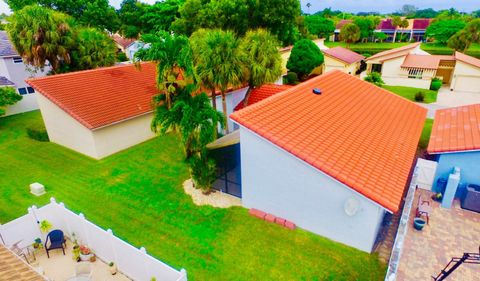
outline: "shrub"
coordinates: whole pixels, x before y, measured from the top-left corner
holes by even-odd
[[[420,91],[416,93],[414,97],[415,101],[420,102],[424,102],[425,97],[425,93],[421,91]]]
[[[287,69],[296,73],[300,79],[304,79],[317,67],[323,64],[324,60],[324,57],[318,46],[311,40],[307,39],[303,39],[296,42],[292,50],[289,58],[287,64]]]
[[[441,88],[442,84],[442,81],[439,79],[435,78],[433,79],[432,79],[430,87],[431,90],[437,91]]]
[[[36,127],[30,127],[26,129],[27,133],[27,134],[31,139],[43,142],[48,142],[49,140],[48,134],[45,128],[46,127],[40,126]]]
[[[199,153],[201,154],[192,156],[189,160],[189,164],[191,176],[194,183],[194,187],[202,190],[206,194],[210,192],[212,184],[216,181],[216,164],[214,160],[207,157],[206,153]]]
[[[376,72],[371,72],[363,79],[366,81],[374,84],[377,86],[381,87],[381,86],[386,83],[382,80],[381,75],[380,73]]]
[[[123,52],[118,52],[116,55],[116,61],[119,62],[124,62],[129,60],[125,53]]]
[[[298,84],[299,81],[298,76],[295,72],[288,72],[283,78],[283,83],[286,84],[290,85],[294,85]]]

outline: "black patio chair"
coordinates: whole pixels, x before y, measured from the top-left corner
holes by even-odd
[[[47,234],[45,245],[45,249],[47,254],[48,259],[49,257],[49,251],[51,250],[58,249],[62,249],[63,253],[63,255],[65,255],[66,241],[63,232],[60,230],[54,230]],[[50,242],[49,246],[48,244],[49,240]]]

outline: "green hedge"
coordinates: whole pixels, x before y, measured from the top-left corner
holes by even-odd
[[[49,140],[48,134],[45,127],[41,126],[37,126],[33,127],[26,128],[27,134],[31,139],[43,142],[48,142]]]
[[[435,79],[432,79],[430,87],[430,90],[437,91],[442,87],[442,81],[439,79],[433,78]]]

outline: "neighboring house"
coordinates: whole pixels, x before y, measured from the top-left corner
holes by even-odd
[[[231,118],[240,125],[242,204],[248,208],[255,208],[293,222],[302,228],[367,252],[371,252],[386,212],[395,213],[399,210],[407,183],[426,115],[425,109],[385,90],[340,71],[333,71],[316,77],[232,114]]]
[[[0,31],[0,76],[4,78],[0,78],[0,86],[7,86],[14,87],[19,94],[23,96],[22,100],[14,105],[7,107],[6,116],[38,109],[38,105],[36,99],[36,93],[33,88],[28,85],[25,81],[25,79],[33,77],[41,77],[46,75],[50,71],[50,67],[46,66],[44,70],[34,70],[34,68],[25,64],[11,43],[6,32],[4,31]]]
[[[235,106],[234,111],[237,111],[251,105],[261,101],[267,98],[279,93],[292,87],[294,87],[290,85],[265,84],[260,87],[257,88],[252,90],[249,97],[246,105],[244,105],[244,100],[241,101]]]
[[[358,70],[360,69],[361,63],[365,58],[365,57],[350,50],[342,47],[333,47],[335,48],[328,49],[323,51],[324,57],[325,58],[324,63],[324,73],[334,70],[339,70],[348,74],[355,75]]]
[[[471,105],[437,110],[435,116],[427,152],[434,157],[438,163],[434,183],[433,190],[437,192],[445,192],[445,186],[449,184],[448,188],[449,192],[445,196],[450,203],[454,196],[462,198],[467,184],[475,184],[480,185],[480,104]],[[455,177],[455,171],[459,172]]]
[[[293,50],[293,45],[291,46],[289,46],[282,48],[279,50],[282,58],[282,69],[285,74],[287,71],[287,70],[286,66],[291,53],[292,48]],[[325,39],[324,38],[320,38],[318,39],[312,40],[319,48],[322,51],[329,49],[329,48],[325,46],[324,41],[325,43]]]
[[[38,101],[48,134],[51,141],[96,159],[100,159],[147,140],[155,136],[150,127],[153,116],[152,109],[152,97],[158,93],[156,85],[156,68],[154,63],[142,63],[139,69],[133,64],[114,66],[32,79],[26,81],[39,92]],[[227,93],[227,105],[228,113],[232,112],[235,105],[242,99],[246,89],[241,89]]]
[[[117,47],[117,52],[121,52],[126,53],[126,51],[129,45],[133,43],[135,40],[136,39],[126,38],[125,38],[118,34],[113,34],[111,37],[114,41]]]
[[[351,23],[354,21],[352,20],[340,20],[336,25],[335,27],[334,34],[330,36],[330,41],[337,42],[337,41],[341,41],[340,36],[340,32],[343,26],[349,23]]]
[[[452,91],[461,91],[476,92],[480,93],[480,60],[456,51],[455,55],[432,55],[420,49],[420,43],[414,43],[402,47],[381,52],[366,59],[367,67],[366,73],[377,72],[381,73],[383,81],[388,85],[414,87],[416,88],[429,89],[432,78],[438,78],[442,80],[444,85],[449,86]]]
[[[129,57],[129,60],[133,60],[136,52],[145,46],[145,45],[143,42],[139,41],[134,41],[127,46],[125,52],[128,59]]]

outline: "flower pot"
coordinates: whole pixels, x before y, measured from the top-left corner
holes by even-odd
[[[424,219],[420,218],[414,218],[414,220],[413,224],[415,229],[419,231],[421,231],[424,227],[426,223],[426,221]]]
[[[113,265],[109,266],[110,273],[113,275],[115,275],[117,272],[117,267],[114,263]]]
[[[90,261],[91,256],[92,258],[92,253],[88,254],[84,254],[80,253],[80,260],[83,261]]]

